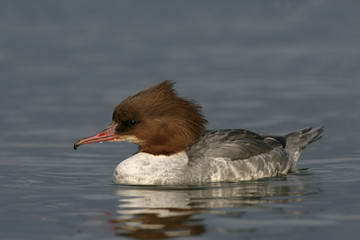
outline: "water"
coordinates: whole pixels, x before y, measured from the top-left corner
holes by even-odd
[[[231,2],[211,1],[135,1],[2,1],[0,5],[0,108],[0,207],[0,239],[172,239],[341,239],[358,239],[360,218],[360,141],[358,137],[360,117],[360,56],[359,3],[355,1],[303,1],[296,3],[284,1]],[[200,186],[143,187],[115,185],[111,183],[112,172],[118,163],[136,151],[136,146],[125,143],[90,144],[75,151],[71,148],[75,141],[105,128],[110,121],[113,108],[121,99],[166,79],[177,80],[176,88],[183,96],[196,99],[203,107],[209,123],[208,128],[246,128],[257,132],[283,133],[309,126],[325,125],[325,137],[308,147],[299,161],[299,168],[308,168],[290,176],[250,182],[216,184]]]

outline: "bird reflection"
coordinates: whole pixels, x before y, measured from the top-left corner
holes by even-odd
[[[190,207],[191,188],[187,189],[183,188],[145,187],[140,187],[136,188],[123,186],[125,187],[120,190],[115,191],[116,195],[120,196],[120,203],[118,207],[118,217],[109,221],[112,225],[116,235],[129,236],[139,239],[161,239],[184,236],[199,235],[205,232],[205,227],[201,222],[201,218],[195,218],[195,214],[201,209]]]
[[[130,236],[139,239],[164,239],[174,237],[197,235],[202,234],[205,230],[204,224],[199,224],[197,220],[192,220],[191,217],[196,212],[187,210],[174,208],[162,209],[155,209],[155,208],[141,213],[136,213],[128,218],[124,216],[110,221],[110,223],[117,225],[114,229],[116,235],[125,236]]]
[[[311,192],[307,192],[304,184],[299,177],[295,177],[290,181],[285,177],[278,177],[264,180],[239,183],[231,183],[213,184],[205,186],[173,186],[169,187],[159,186],[143,187],[126,186],[122,185],[114,193],[119,197],[118,216],[109,221],[115,234],[119,236],[125,236],[137,239],[163,239],[188,236],[200,235],[206,232],[206,228],[204,222],[205,214],[222,214],[233,217],[241,218],[247,208],[261,208],[272,207],[276,204],[282,204],[297,201],[301,201],[303,195],[312,194]]]

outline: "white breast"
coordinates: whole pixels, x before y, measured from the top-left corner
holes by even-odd
[[[113,182],[120,184],[141,184],[148,185],[153,184],[157,185],[164,184],[175,184],[179,182],[179,179],[183,179],[186,171],[187,164],[188,162],[188,158],[185,152],[183,152],[169,156],[161,155],[156,156],[151,154],[145,153],[140,152],[125,160],[120,163],[116,168],[113,175]]]

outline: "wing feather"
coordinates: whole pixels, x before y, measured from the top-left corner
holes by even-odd
[[[270,152],[275,147],[282,146],[282,144],[275,138],[267,136],[263,136],[243,129],[227,129],[223,130],[208,130],[193,144],[186,151],[190,159],[206,157],[227,157],[234,161],[248,159],[254,156]]]

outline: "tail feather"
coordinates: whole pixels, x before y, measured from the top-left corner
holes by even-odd
[[[295,171],[296,167],[296,163],[299,157],[302,150],[308,145],[318,140],[323,136],[322,134],[324,130],[322,126],[321,127],[315,128],[314,129],[311,127],[303,129],[299,131],[292,132],[288,134],[285,136],[286,142],[286,148],[287,152],[291,155],[292,159],[292,163],[290,169],[290,171]]]
[[[286,145],[290,147],[295,147],[299,149],[299,150],[303,150],[306,146],[322,138],[322,134],[324,130],[323,126],[313,129],[312,127],[306,128],[299,131],[297,131],[290,133],[285,136],[286,140]]]

